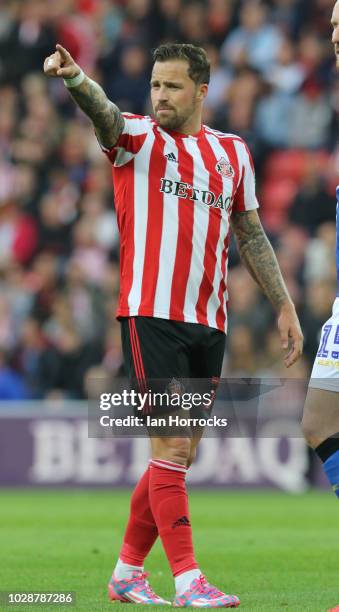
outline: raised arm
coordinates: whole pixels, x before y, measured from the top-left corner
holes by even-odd
[[[58,44],[56,46],[57,51],[45,59],[44,66],[44,71],[47,76],[56,77],[61,77],[64,79],[74,79],[78,77],[79,84],[67,82],[67,86],[72,97],[85,114],[90,118],[95,128],[96,133],[99,140],[102,145],[107,148],[113,147],[116,143],[124,127],[124,119],[118,107],[108,99],[104,91],[98,84],[83,73],[80,67],[74,60],[68,51]]]
[[[278,326],[284,350],[288,348],[288,339],[291,339],[291,347],[285,358],[285,363],[287,367],[292,365],[302,353],[303,337],[296,311],[285,284],[273,249],[265,233],[256,210],[251,210],[243,212],[235,212],[231,217],[231,223],[241,258],[250,273],[272,304],[278,314]]]

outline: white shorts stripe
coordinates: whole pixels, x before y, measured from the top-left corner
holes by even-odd
[[[169,462],[165,462],[160,460],[156,460],[152,459],[150,462],[150,465],[161,467],[169,470],[183,472],[181,473],[186,473],[188,469],[184,466],[180,464],[171,463]]]

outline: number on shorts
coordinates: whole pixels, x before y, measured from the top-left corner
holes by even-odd
[[[323,334],[321,339],[321,343],[317,354],[317,357],[326,358],[328,357],[328,350],[326,350],[326,347],[328,340],[332,327],[332,325],[325,325],[323,329]]]
[[[337,326],[334,339],[334,344],[339,345],[339,325],[337,325]],[[332,351],[331,356],[332,354],[332,358],[337,359],[339,359],[339,350],[335,351]]]

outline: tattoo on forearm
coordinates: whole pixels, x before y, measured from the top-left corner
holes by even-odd
[[[109,148],[115,145],[124,127],[124,119],[118,107],[108,99],[102,88],[94,81],[86,76],[80,86],[68,90],[75,101],[83,111],[93,122],[98,137],[103,146]]]
[[[248,212],[234,213],[231,218],[232,226],[236,239],[241,258],[254,279],[259,285],[272,304],[277,308],[290,298],[279,267],[275,254],[262,226],[258,215],[256,211],[246,211]]]

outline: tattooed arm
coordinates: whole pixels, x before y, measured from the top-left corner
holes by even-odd
[[[245,265],[254,279],[259,285],[274,307],[278,309],[283,303],[292,302],[281,274],[277,260],[272,247],[265,233],[256,210],[233,213],[231,220],[232,229],[235,236],[239,252],[242,260]]]
[[[109,148],[114,146],[123,130],[124,124],[124,119],[118,107],[107,98],[103,90],[96,82],[85,76],[84,81],[77,87],[69,89],[71,95],[75,101],[91,120],[95,128],[96,133],[100,142],[104,147]]]
[[[303,338],[295,308],[282,277],[278,263],[272,247],[265,233],[256,210],[241,212],[234,212],[231,218],[231,223],[241,258],[243,262],[256,282],[261,288],[278,313],[278,325],[284,350],[288,348],[288,339],[291,338],[291,349],[284,359],[287,367],[293,364],[301,354],[302,350]]]
[[[113,147],[116,143],[124,127],[124,119],[118,107],[108,99],[102,88],[94,81],[85,75],[80,84],[70,88],[69,91],[74,100],[83,111],[91,120],[95,128],[96,133],[102,145],[107,148]],[[74,78],[81,73],[81,69],[75,62],[67,50],[58,44],[56,47],[57,51],[46,59],[44,63],[44,72],[49,76],[57,76],[69,79]]]

